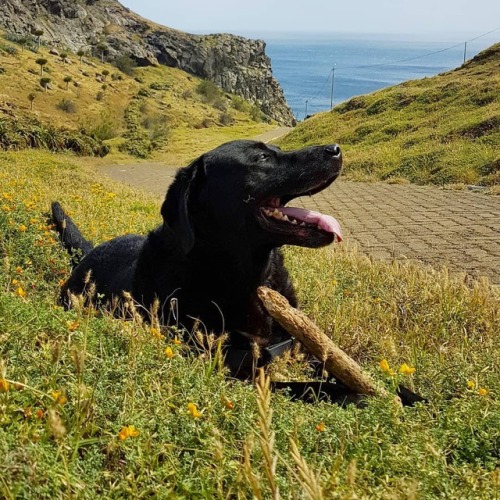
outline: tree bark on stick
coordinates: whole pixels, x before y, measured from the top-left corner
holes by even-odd
[[[351,389],[360,394],[373,396],[377,395],[388,396],[388,392],[378,386],[368,375],[364,373],[359,365],[343,351],[325,334],[319,329],[317,325],[304,314],[290,305],[286,298],[276,291],[262,285],[257,291],[258,296],[269,313],[288,333],[301,342],[310,353],[323,363],[326,370]]]

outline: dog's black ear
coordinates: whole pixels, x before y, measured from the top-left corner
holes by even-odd
[[[193,196],[199,185],[201,180],[205,177],[204,160],[202,156],[183,169],[179,170],[174,181],[168,190],[166,197],[161,209],[161,214],[166,225],[178,235],[181,245],[184,253],[188,253],[194,245],[195,240],[195,236],[190,214],[190,207]]]

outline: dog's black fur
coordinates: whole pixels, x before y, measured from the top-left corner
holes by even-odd
[[[81,235],[79,230],[57,202],[52,204],[53,219],[64,246],[73,256],[74,270],[62,289],[61,301],[70,307],[71,295],[83,294],[88,283],[88,272],[96,288],[96,296],[106,301],[122,297],[124,291],[130,292],[134,300],[149,312],[155,299],[159,299],[161,320],[168,324],[172,314],[171,299],[176,299],[176,320],[189,331],[196,320],[200,320],[207,331],[229,333],[228,350],[250,350],[252,341],[263,347],[288,339],[289,335],[273,321],[256,298],[257,286],[265,285],[275,289],[287,298],[292,306],[297,306],[297,299],[280,251],[282,245],[289,244],[307,247],[320,247],[333,242],[335,234],[310,225],[293,224],[270,217],[266,207],[276,209],[298,196],[316,193],[331,184],[339,175],[342,162],[340,148],[336,145],[319,146],[288,152],[253,141],[233,141],[203,155],[187,167],[179,170],[161,208],[162,224],[146,236],[130,235],[119,237],[95,247]],[[231,366],[234,373],[238,367]]]
[[[296,307],[297,301],[279,247],[286,243],[317,248],[332,242],[334,235],[315,229],[277,222],[263,215],[261,208],[268,205],[273,198],[280,198],[282,203],[302,194],[308,194],[329,185],[340,174],[341,154],[337,145],[310,148],[288,153],[255,141],[233,141],[203,155],[186,168],[179,170],[161,208],[163,224],[146,236],[130,235],[119,237],[94,248],[82,235],[57,202],[53,204],[53,218],[65,248],[75,255],[79,251],[83,257],[62,290],[62,301],[69,306],[69,294],[82,295],[88,282],[87,273],[91,271],[91,281],[95,283],[97,295],[107,300],[121,296],[125,290],[148,311],[157,297],[162,305],[162,319],[168,321],[171,299],[177,299],[179,322],[189,329],[193,318],[199,318],[208,331],[229,331],[231,345],[248,345],[248,338],[263,345],[281,340],[285,335],[264,311],[256,296],[257,286],[266,285],[280,292]]]

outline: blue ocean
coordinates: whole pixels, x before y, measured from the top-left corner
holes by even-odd
[[[500,31],[473,41],[470,36],[465,49],[466,36],[433,41],[416,40],[400,36],[391,38],[375,35],[262,34],[253,33],[251,37],[264,39],[267,45],[266,51],[272,62],[273,74],[281,84],[288,102],[297,120],[303,120],[305,115],[328,110],[332,100],[335,105],[357,95],[364,94],[411,79],[418,79],[438,74],[460,66],[464,60],[464,50],[467,59],[500,40]]]

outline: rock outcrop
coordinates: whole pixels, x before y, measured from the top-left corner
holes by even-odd
[[[226,91],[239,95],[257,106],[266,114],[282,124],[290,125],[295,121],[279,84],[272,74],[271,62],[265,52],[265,42],[227,34],[193,35],[161,26],[138,16],[115,0],[2,0],[0,11],[0,27],[10,33],[25,35],[38,29],[43,30],[42,40],[55,47],[66,47],[74,51],[82,49],[89,51],[104,43],[107,58],[112,59],[120,55],[129,55],[140,65],[151,65],[162,64],[180,69],[210,80]]]

